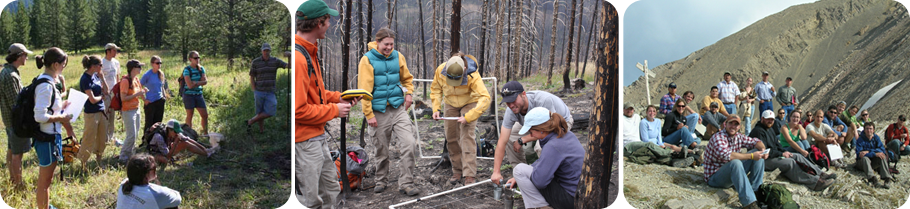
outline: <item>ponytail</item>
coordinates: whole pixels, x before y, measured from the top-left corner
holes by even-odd
[[[85,69],[88,70],[94,65],[101,64],[101,59],[99,56],[95,55],[90,55],[92,56],[86,55],[84,55],[82,60],[82,64]]]
[[[35,57],[36,61],[36,65],[38,69],[41,69],[44,65],[44,56],[40,55],[36,55]]]
[[[35,57],[36,61],[36,65],[38,69],[52,65],[54,63],[65,63],[67,60],[67,56],[65,52],[61,49],[56,47],[52,47],[45,51],[44,55],[38,55]]]
[[[557,134],[557,137],[562,138],[568,131],[568,124],[560,114],[551,111],[549,120],[541,124],[532,127],[531,129],[533,130],[549,132]]]

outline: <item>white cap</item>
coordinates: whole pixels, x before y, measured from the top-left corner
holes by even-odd
[[[766,111],[762,112],[762,115],[761,115],[763,119],[771,119],[775,117],[773,111],[771,110],[764,110]]]

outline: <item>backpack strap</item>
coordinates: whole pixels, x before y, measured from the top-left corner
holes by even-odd
[[[55,98],[57,93],[57,89],[51,84],[50,79],[44,78],[36,78],[36,81],[33,82],[34,85],[33,89],[37,88],[37,85],[41,83],[47,83],[47,84],[52,86],[52,92],[50,100],[50,104],[47,109],[47,111],[53,113],[53,111],[52,107],[54,106],[55,102]],[[56,123],[51,123],[53,127],[54,130],[56,130]]]
[[[295,50],[299,52],[304,55],[304,57],[307,62],[308,75],[312,77],[316,74],[315,69],[312,64],[312,59],[308,51],[305,50],[302,45],[296,44],[295,45]],[[320,104],[324,103],[322,96],[322,94],[321,89],[318,89],[318,81],[317,83],[317,89],[319,93]],[[319,61],[318,58],[317,61]]]

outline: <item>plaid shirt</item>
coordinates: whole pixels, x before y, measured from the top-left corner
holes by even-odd
[[[666,94],[661,98],[660,102],[659,113],[663,114],[667,114],[671,112],[676,101],[682,97],[678,94],[674,96],[676,97],[671,97],[670,94]]]
[[[754,138],[738,133],[731,137],[723,130],[711,136],[711,138],[704,154],[705,161],[704,172],[704,178],[706,182],[709,180],[710,176],[714,174],[720,168],[731,160],[731,152],[738,151],[743,148],[751,149],[760,141],[758,138]]]
[[[0,72],[0,114],[4,123],[7,127],[12,126],[12,109],[16,102],[18,94],[22,87],[19,72],[15,67],[8,63],[3,65],[3,69]]]
[[[717,86],[719,90],[719,97],[723,103],[731,103],[735,102],[736,98],[737,95],[738,97],[741,93],[737,84],[733,82],[732,81],[728,83],[725,81],[721,81],[721,82],[717,84]]]

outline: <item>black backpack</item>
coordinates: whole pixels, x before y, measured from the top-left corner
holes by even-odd
[[[22,89],[17,96],[17,100],[12,110],[13,112],[13,131],[17,136],[25,138],[35,138],[36,140],[45,142],[52,141],[54,137],[45,137],[46,134],[40,133],[40,125],[34,118],[35,96],[35,89],[38,84],[42,83],[46,83],[50,84],[50,79],[44,78],[34,78],[31,84]],[[47,111],[52,111],[55,101],[56,100],[52,99]],[[52,92],[51,98],[56,97],[56,90]]]
[[[150,146],[150,142],[155,134],[159,134],[165,138],[165,142],[169,144],[167,137],[166,127],[165,123],[157,122],[150,126],[144,133],[141,139],[142,143],[139,145],[138,150],[143,151],[147,151],[152,154],[157,154],[161,153],[159,149],[158,151],[157,148],[158,147]]]
[[[828,171],[830,166],[830,161],[827,155],[819,149],[816,145],[812,145],[809,149],[807,158],[812,162],[822,168]]]

